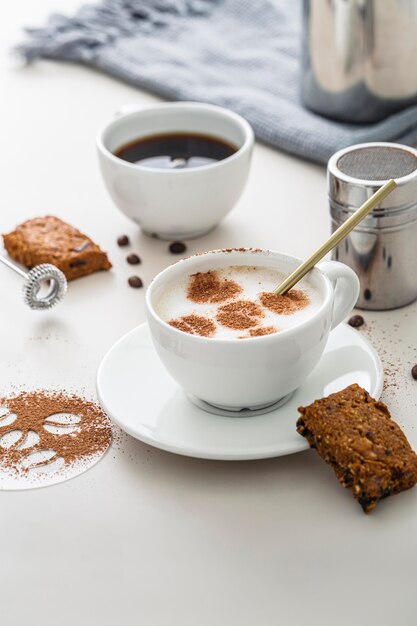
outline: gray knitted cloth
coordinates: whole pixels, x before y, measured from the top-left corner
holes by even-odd
[[[299,68],[301,28],[301,0],[102,0],[100,4],[83,6],[73,18],[54,14],[43,29],[28,29],[29,38],[18,49],[28,62],[40,57],[84,63],[169,99],[204,101],[230,108],[244,116],[252,125],[258,138],[266,143],[302,157],[325,163],[333,152],[348,145],[368,141],[392,141],[413,145],[417,143],[417,106],[412,107],[374,124],[364,125],[344,124],[326,119],[303,108],[299,98]]]

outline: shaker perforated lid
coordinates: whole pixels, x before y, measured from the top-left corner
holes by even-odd
[[[330,159],[328,163],[328,183],[330,200],[353,211],[360,206],[379,188],[388,180],[392,178],[396,180],[398,186],[381,204],[375,211],[396,211],[410,207],[417,204],[417,150],[400,144],[378,142],[354,145],[336,152]]]

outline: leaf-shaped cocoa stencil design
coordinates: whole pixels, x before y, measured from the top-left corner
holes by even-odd
[[[224,326],[234,329],[239,330],[247,329],[256,326],[260,320],[265,315],[261,307],[257,303],[250,300],[239,300],[219,307],[217,313],[217,321]]]
[[[79,432],[80,428],[79,426],[80,418],[76,415],[69,413],[59,413],[46,417],[44,421],[43,426],[47,431],[53,434],[58,434],[58,435],[71,433],[75,432]]]
[[[177,319],[169,320],[168,323],[175,328],[191,334],[209,337],[213,335],[216,330],[216,326],[212,320],[198,315],[193,314],[184,316]]]
[[[196,303],[218,303],[223,302],[231,298],[235,297],[242,292],[242,287],[234,281],[229,279],[220,278],[215,270],[202,273],[201,272],[191,275],[187,289],[187,298]]]
[[[111,426],[104,412],[94,403],[73,395],[56,392],[35,391],[22,393],[8,398],[0,398],[0,466],[18,472],[27,472],[31,469],[55,463],[59,459],[67,466],[82,460],[105,452],[111,441]]]

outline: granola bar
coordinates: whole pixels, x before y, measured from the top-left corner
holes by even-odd
[[[10,257],[29,268],[42,263],[50,263],[61,269],[69,281],[101,270],[107,270],[111,268],[111,264],[106,254],[88,237],[72,226],[53,216],[46,216],[31,219],[18,226],[13,232],[3,235],[4,245]]]
[[[375,400],[359,385],[353,384],[343,390],[316,401],[309,405],[298,409],[301,415],[297,422],[297,431],[308,440],[310,447],[315,448],[323,460],[332,466],[340,483],[351,491],[366,513],[370,512],[381,499],[413,487],[417,482],[417,456],[410,446],[400,427],[392,420],[388,409],[384,403]]]

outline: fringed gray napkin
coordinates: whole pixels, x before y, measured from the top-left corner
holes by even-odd
[[[417,106],[412,107],[375,124],[363,125],[343,124],[315,115],[302,107],[299,97],[299,65],[301,42],[301,0],[104,0],[96,5],[86,5],[72,18],[53,14],[45,28],[28,30],[29,40],[17,49],[29,61],[42,57],[84,63],[169,99],[206,101],[230,108],[244,116],[252,125],[259,139],[296,155],[324,163],[334,151],[351,144],[369,141],[392,141],[413,145],[417,142]]]

